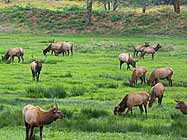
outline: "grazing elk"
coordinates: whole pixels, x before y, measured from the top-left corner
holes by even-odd
[[[153,48],[149,47],[144,48],[142,52],[140,58],[141,56],[144,60],[144,55],[147,54],[152,54],[152,61],[154,59],[154,55],[161,47],[160,43],[159,45],[158,43],[157,46]]]
[[[127,65],[127,70],[130,69],[130,65],[134,67],[136,67],[136,64],[137,60],[133,60],[135,59],[128,53],[123,53],[119,55],[120,66],[120,70],[121,68],[123,63],[126,63]]]
[[[137,80],[140,79],[141,80],[141,84],[143,84],[144,83],[145,85],[145,80],[147,71],[145,67],[140,67],[136,68],[133,70],[130,82],[130,86],[135,87],[136,84],[137,86]]]
[[[64,114],[58,110],[58,106],[57,105],[55,100],[55,102],[56,106],[52,107],[50,110],[46,111],[37,106],[30,105],[30,104],[25,106],[23,109],[23,116],[25,124],[26,132],[26,139],[24,140],[31,140],[32,138],[33,132],[35,127],[40,127],[40,140],[42,140],[42,134],[43,126],[46,125],[50,124],[58,119],[62,119],[64,118]],[[29,134],[30,132],[30,136]]]
[[[158,104],[161,105],[163,96],[165,89],[162,83],[157,83],[156,85],[151,88],[150,92],[149,107],[151,107],[156,97],[157,99],[158,97]]]
[[[119,113],[124,112],[127,107],[129,109],[127,110],[126,115],[127,115],[130,110],[132,115],[132,108],[135,106],[139,106],[139,107],[142,114],[144,110],[143,109],[143,105],[144,107],[146,115],[147,113],[147,104],[149,97],[147,93],[143,91],[139,91],[139,92],[130,93],[123,98],[123,99],[118,106],[114,108],[114,115],[118,115]]]
[[[46,55],[50,50],[52,55],[54,52],[55,56],[56,56],[62,53],[63,55],[63,57],[66,53],[67,52],[69,56],[70,52],[72,56],[73,54],[73,43],[69,42],[57,42],[53,43],[50,43],[47,48],[43,50],[43,54]]]
[[[134,49],[134,56],[138,56],[138,53],[141,52],[141,54],[144,49],[145,48],[150,46],[146,41],[144,45],[135,46]]]
[[[159,82],[160,79],[167,79],[169,82],[169,86],[172,86],[172,78],[171,80],[173,73],[173,69],[169,67],[165,67],[167,68],[155,68],[152,72],[148,80],[147,79],[147,84],[150,85],[154,85]]]
[[[4,54],[6,55],[2,56],[2,60],[5,61],[9,59],[10,57],[10,61],[13,62],[15,56],[19,57],[18,58],[18,63],[22,60],[23,63],[24,61],[24,57],[23,59],[24,53],[24,49],[22,48],[11,48]]]
[[[183,101],[174,100],[177,102],[175,103],[177,103],[175,108],[177,109],[181,109],[180,110],[183,114],[187,114],[187,104]]]
[[[31,64],[31,69],[33,80],[34,81],[35,81],[35,77],[37,82],[39,81],[39,77],[42,67],[42,63],[44,62],[38,61],[33,61]]]

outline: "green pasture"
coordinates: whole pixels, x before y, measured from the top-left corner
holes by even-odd
[[[24,105],[29,104],[37,105],[48,110],[53,102],[52,98],[57,97],[60,110],[65,113],[65,119],[57,121],[50,125],[45,127],[43,132],[44,140],[59,140],[63,139],[68,140],[76,139],[81,140],[95,140],[99,139],[103,140],[110,139],[116,140],[123,139],[134,140],[138,139],[143,140],[149,140],[153,139],[157,140],[174,139],[179,140],[186,139],[187,135],[186,129],[187,129],[186,116],[182,115],[179,110],[175,110],[175,103],[174,99],[187,99],[187,93],[186,89],[187,85],[187,56],[187,43],[185,38],[141,37],[131,37],[123,36],[119,37],[111,36],[65,35],[20,34],[8,34],[2,33],[0,36],[0,54],[3,55],[10,47],[23,47],[25,50],[25,62],[18,64],[16,57],[13,63],[0,61],[0,133],[1,139],[6,140],[14,139],[19,140],[24,139],[25,133],[21,111]],[[151,61],[151,56],[146,55],[144,60],[138,59],[137,66],[145,66],[148,71],[148,77],[154,67],[171,67],[174,69],[173,82],[173,87],[168,87],[168,81],[162,81],[166,88],[162,106],[158,106],[156,101],[151,109],[148,109],[148,115],[141,115],[138,108],[133,108],[133,115],[113,116],[114,105],[115,107],[127,93],[142,90],[149,92],[151,87],[139,83],[136,88],[131,88],[128,81],[131,75],[132,67],[130,71],[126,71],[126,65],[124,64],[122,70],[119,69],[118,55],[123,52],[128,52],[132,53],[132,46],[145,43],[145,41],[149,42],[153,47],[159,42],[163,47],[155,56],[155,60]],[[48,41],[53,39],[60,41],[70,41],[74,43],[76,47],[73,56],[53,56],[49,54],[45,58],[41,51],[48,46]],[[39,82],[33,82],[31,77],[30,64],[33,59],[44,60]],[[35,132],[35,139],[39,138],[38,129]]]

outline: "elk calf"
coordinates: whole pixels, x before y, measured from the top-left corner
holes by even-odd
[[[143,112],[144,111],[142,106],[144,106],[145,112],[147,115],[147,104],[149,97],[147,93],[143,91],[139,91],[139,92],[130,93],[123,98],[123,99],[118,106],[114,108],[114,115],[118,115],[119,113],[124,112],[127,107],[129,109],[127,110],[126,115],[127,115],[130,110],[132,115],[132,108],[136,106],[140,106],[139,107],[142,114]]]
[[[163,96],[165,89],[163,85],[164,84],[158,83],[156,85],[151,88],[150,95],[149,103],[149,107],[151,107],[156,97],[157,99],[158,97],[158,104],[161,105]]]
[[[40,72],[42,68],[42,62],[40,61],[33,61],[31,64],[31,69],[33,80],[35,80],[35,77],[38,82],[39,80],[39,78]]]
[[[57,106],[52,108],[48,111],[46,111],[37,106],[35,106],[28,104],[30,105],[26,105],[23,109],[23,116],[25,124],[26,130],[26,139],[24,140],[31,140],[33,135],[34,127],[40,127],[40,140],[42,140],[42,134],[43,126],[46,125],[47,125],[58,119],[62,119],[64,118],[64,114],[63,113],[59,111]],[[29,134],[30,132],[30,136]]]
[[[137,80],[140,79],[141,80],[141,84],[145,83],[146,73],[147,71],[145,67],[137,67],[139,68],[135,68],[132,73],[132,76],[130,82],[130,86],[135,87],[133,86],[137,85]]]

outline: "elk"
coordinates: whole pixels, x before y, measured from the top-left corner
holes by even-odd
[[[19,57],[18,58],[18,63],[22,60],[23,63],[24,61],[24,57],[23,59],[24,53],[24,49],[22,48],[11,48],[4,54],[6,55],[2,56],[2,60],[4,61],[9,59],[10,57],[10,61],[13,62],[15,56]]]
[[[180,110],[183,114],[187,114],[187,106],[186,102],[182,101],[175,100],[176,102],[177,103],[175,108]]]
[[[130,86],[135,87],[136,84],[137,86],[137,80],[140,79],[141,80],[141,84],[143,84],[144,83],[145,85],[145,80],[147,71],[145,67],[140,67],[136,68],[133,70],[130,82]]]
[[[169,82],[169,86],[172,86],[172,78],[171,80],[173,73],[173,69],[171,67],[167,67],[165,68],[155,68],[152,72],[148,80],[147,79],[147,84],[150,85],[154,85],[159,82],[160,79],[167,79]]]
[[[119,113],[124,112],[127,107],[128,109],[126,113],[126,116],[130,110],[132,115],[132,108],[136,106],[139,106],[140,112],[143,113],[145,109],[145,113],[147,114],[147,104],[149,97],[147,93],[148,92],[142,91],[137,91],[139,92],[130,93],[124,97],[122,101],[121,101],[119,105],[114,108],[114,115],[118,115]],[[144,105],[144,109],[143,111],[143,107]]]
[[[35,80],[35,76],[36,78],[37,83],[39,81],[39,77],[42,67],[42,61],[33,61],[31,64],[31,69],[33,80],[34,82]]]
[[[147,54],[152,54],[152,61],[154,59],[154,55],[161,47],[160,43],[159,45],[158,43],[157,46],[153,48],[149,47],[144,48],[142,52],[140,58],[141,56],[144,60],[144,55]]]
[[[151,88],[150,92],[149,107],[151,107],[156,97],[157,99],[158,97],[158,104],[161,105],[163,96],[165,89],[162,83],[157,83],[156,85]]]
[[[136,64],[137,60],[133,60],[135,59],[128,53],[123,53],[119,55],[120,66],[120,70],[121,68],[123,63],[126,63],[127,65],[127,70],[130,69],[130,65],[134,67],[136,67]]]
[[[144,45],[139,45],[134,47],[134,56],[138,56],[138,53],[143,51],[144,49],[145,48],[150,46],[146,41]]]
[[[37,106],[32,106],[34,105],[29,104],[25,106],[24,105],[23,112],[22,111],[25,124],[26,132],[26,139],[24,140],[31,140],[32,138],[33,132],[35,127],[40,127],[40,140],[42,140],[42,134],[43,126],[46,125],[50,124],[58,119],[62,119],[64,118],[64,114],[58,110],[58,107],[55,99],[55,106],[53,106],[50,110],[46,111]]]
[[[73,54],[73,43],[69,42],[53,42],[55,43],[50,43],[47,48],[43,50],[43,53],[46,57],[46,55],[50,50],[52,55],[54,52],[55,56],[56,56],[60,54],[61,52],[63,55],[63,57],[66,53],[67,52],[69,56],[70,52],[72,56]]]

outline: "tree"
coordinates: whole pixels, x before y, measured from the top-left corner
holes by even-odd
[[[91,23],[92,11],[92,5],[93,1],[91,0],[87,0],[86,14],[85,17],[85,23],[86,25],[90,25],[92,22]]]
[[[174,12],[177,12],[175,13],[180,14],[180,0],[173,0]]]

